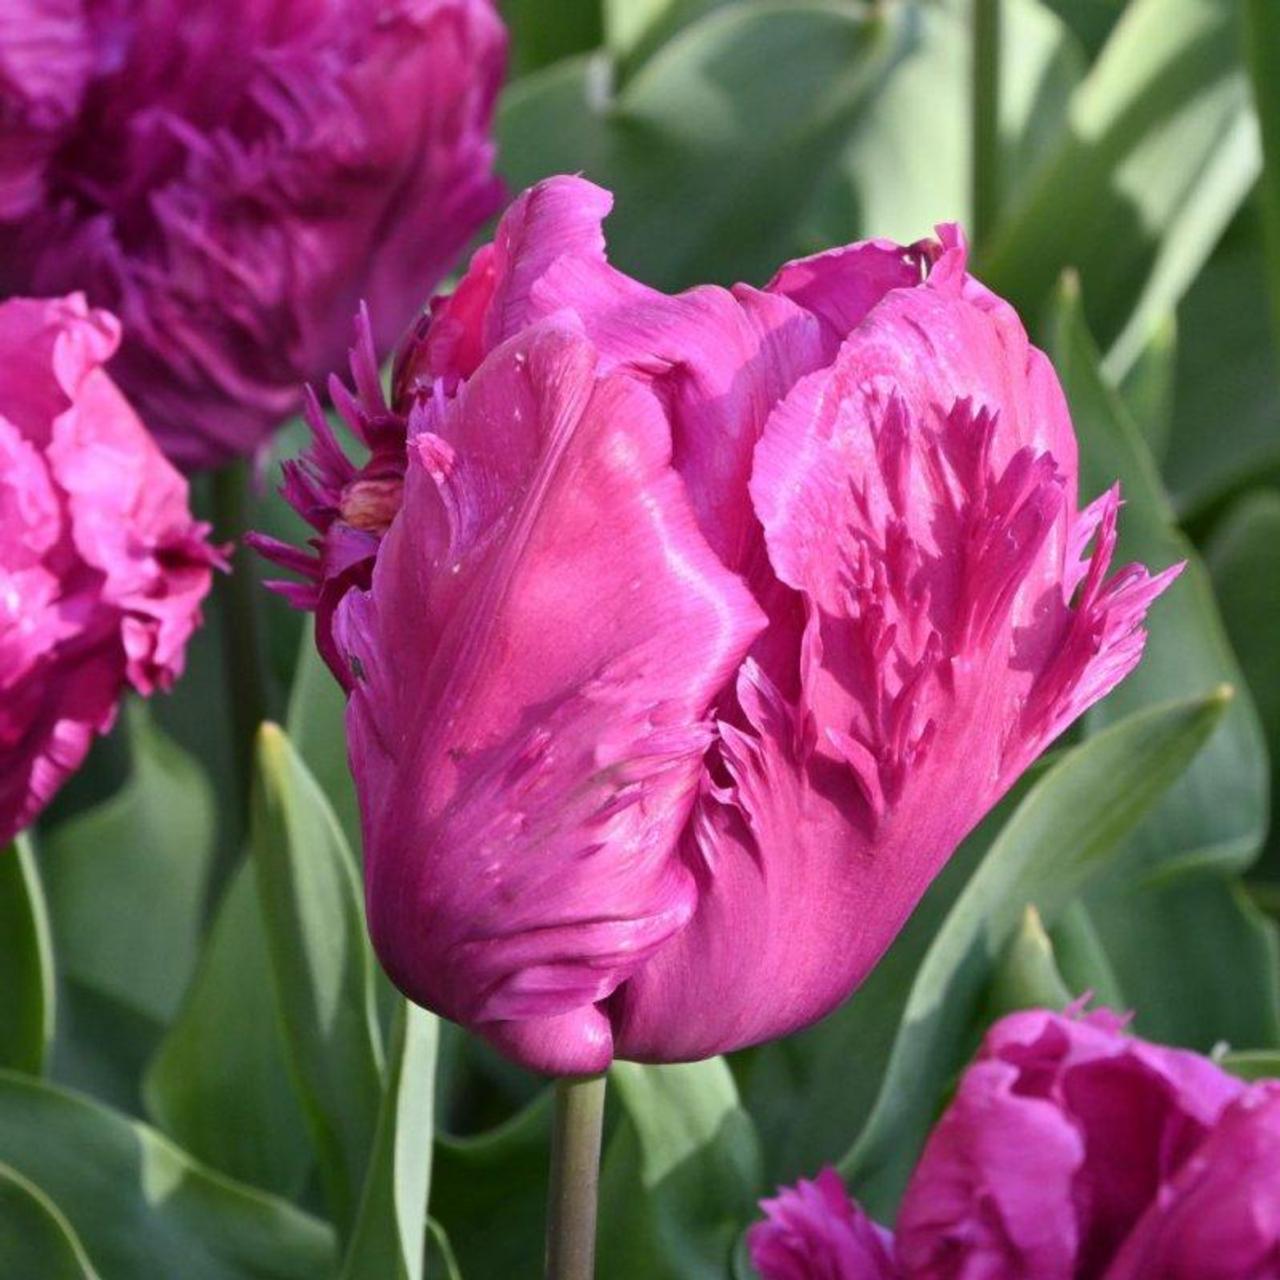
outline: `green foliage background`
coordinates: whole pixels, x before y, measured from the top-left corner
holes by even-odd
[[[615,264],[663,288],[767,278],[783,259],[872,234],[912,241],[946,218],[971,228],[977,274],[1015,302],[1062,374],[1079,432],[1086,497],[1120,477],[1126,497],[1121,554],[1189,568],[1154,610],[1145,664],[968,839],[864,989],[818,1027],[728,1059],[664,1069],[619,1064],[612,1074],[603,1179],[600,1275],[616,1278],[747,1277],[740,1235],[773,1185],[835,1161],[870,1208],[889,1221],[916,1152],[984,1025],[1004,1009],[1092,992],[1135,1013],[1138,1032],[1229,1056],[1243,1072],[1280,1074],[1280,839],[1269,821],[1280,745],[1280,6],[1255,0],[975,0],[998,17],[999,41],[974,40],[973,0],[510,0],[514,60],[499,125],[501,168],[513,190],[552,172],[582,171],[617,194],[608,234]],[[363,929],[356,810],[343,755],[340,700],[294,614],[262,597],[259,641],[277,721],[258,736],[252,806],[240,787],[222,653],[234,621],[220,590],[175,695],[128,712],[33,835],[0,860],[0,1279],[208,1280],[530,1276],[539,1266],[549,1127],[547,1087],[393,994],[375,967]],[[255,502],[252,526],[296,536],[297,526],[267,485]],[[280,434],[276,459],[300,448],[296,424]],[[975,96],[973,66],[996,71]]]

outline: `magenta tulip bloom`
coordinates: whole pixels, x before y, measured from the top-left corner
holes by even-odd
[[[1251,1087],[1225,1109],[1211,1133],[1167,1183],[1132,1232],[1115,1263],[1108,1269],[1105,1280],[1278,1280],[1280,1276],[1280,1081],[1267,1081]]]
[[[0,290],[54,295],[79,287],[121,317],[126,337],[111,371],[175,461],[186,467],[210,465],[251,451],[297,406],[300,381],[323,376],[341,356],[350,315],[362,296],[372,304],[379,348],[390,345],[499,199],[489,129],[505,58],[505,32],[489,0],[7,0],[0,26]]]
[[[1139,661],[1144,611],[1173,575],[1131,566],[1108,579],[1120,497],[1113,491],[1077,510],[1075,441],[1059,383],[1009,307],[968,276],[958,232],[910,247],[870,241],[786,265],[765,289],[702,287],[668,298],[608,266],[600,227],[611,197],[582,180],[561,177],[536,186],[513,205],[453,296],[433,306],[400,361],[392,407],[382,404],[368,353],[356,363],[359,396],[339,399],[374,454],[357,470],[324,429],[287,490],[318,532],[315,556],[267,546],[309,579],[294,596],[317,607],[321,646],[347,688],[350,759],[361,797],[369,923],[382,964],[411,998],[479,1031],[519,1062],[557,1074],[599,1071],[616,1055],[643,1061],[693,1060],[787,1033],[820,1018],[857,988],[958,843],[1045,745]]]
[[[1108,1266],[1143,1215],[1162,1211],[1167,1183],[1182,1187],[1192,1153],[1209,1152],[1221,1141],[1208,1135],[1245,1086],[1200,1055],[1152,1044],[1123,1034],[1121,1021],[1103,1010],[1082,1018],[1035,1011],[1009,1016],[994,1027],[930,1138],[906,1193],[896,1226],[899,1259],[910,1280],[1018,1280],[1021,1276],[1043,1280],[1116,1280]],[[1173,1272],[1121,1269],[1130,1280],[1172,1279]],[[1218,1219],[1204,1218],[1199,1229],[1213,1235]],[[1250,1271],[1221,1272],[1242,1279]]]
[[[763,1280],[897,1280],[899,1273],[892,1260],[893,1241],[890,1233],[870,1220],[849,1197],[837,1172],[828,1166],[812,1181],[801,1179],[794,1188],[781,1188],[776,1198],[760,1201],[766,1219],[752,1226],[746,1234],[751,1260]]]
[[[120,342],[116,320],[73,295],[63,300],[17,299],[0,304],[0,846],[31,822],[84,757],[94,735],[108,729],[125,686],[144,694],[170,686],[182,669],[186,641],[200,620],[200,602],[221,559],[189,512],[187,488],[102,368]]]

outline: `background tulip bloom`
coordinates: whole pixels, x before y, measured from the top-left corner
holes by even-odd
[[[1106,1280],[1267,1280],[1280,1275],[1280,1081],[1266,1081],[1248,1089],[1225,1109],[1211,1133],[1164,1186],[1130,1235],[1120,1255],[1108,1271]]]
[[[870,1222],[832,1169],[760,1203],[767,1216],[747,1232],[753,1262],[764,1280],[825,1276],[863,1280],[1198,1280],[1266,1280],[1280,1271],[1280,1080],[1247,1086],[1202,1056],[1124,1035],[1123,1020],[1102,1009],[1086,1016],[1035,1010],[1008,1016],[992,1028],[928,1141],[900,1207],[896,1237]]]
[[[1144,1214],[1161,1216],[1168,1201],[1167,1185],[1183,1186],[1183,1172],[1212,1163],[1219,1178],[1218,1149],[1242,1150],[1231,1136],[1220,1137],[1215,1126],[1238,1127],[1224,1118],[1245,1087],[1200,1055],[1144,1042],[1122,1033],[1120,1020],[1103,1010],[1083,1018],[1034,1011],[1008,1017],[992,1028],[947,1111],[934,1130],[906,1192],[897,1223],[898,1255],[907,1276],[924,1280],[956,1280],[973,1275],[1063,1280],[1114,1275],[1108,1266]],[[1121,1276],[1170,1277],[1175,1272],[1141,1270],[1136,1263]],[[1146,1224],[1140,1232],[1148,1238],[1158,1230]],[[1185,1274],[1208,1277],[1216,1272],[1193,1270]],[[1247,1271],[1223,1271],[1223,1276],[1253,1275]],[[1228,1222],[1211,1215],[1200,1224]]]
[[[1115,490],[1077,511],[1075,439],[1058,382],[1011,309],[965,273],[966,249],[953,227],[917,246],[859,243],[785,266],[765,289],[702,287],[668,298],[609,267],[600,226],[611,197],[584,181],[562,177],[539,185],[517,200],[452,297],[435,304],[401,357],[389,416],[365,364],[348,417],[406,433],[402,495],[395,448],[375,450],[372,474],[353,467],[324,432],[289,488],[319,533],[315,557],[273,549],[310,578],[302,594],[320,606],[320,642],[349,691],[349,753],[361,800],[369,923],[382,963],[411,998],[479,1031],[520,1062],[555,1074],[597,1072],[616,1054],[643,1061],[692,1060],[785,1034],[830,1012],[869,972],[955,847],[1037,753],[1140,660],[1145,609],[1172,577],[1131,565],[1108,579],[1120,499]]]
[[[112,372],[174,460],[185,466],[209,465],[251,450],[298,405],[297,385],[334,367],[358,299],[372,302],[379,348],[388,347],[500,197],[488,128],[505,61],[506,32],[487,0],[87,0],[19,0],[0,17],[0,104],[6,124],[0,158],[0,288],[9,293],[59,293],[78,288],[121,317],[126,335]]]
[[[868,1218],[849,1197],[837,1172],[828,1166],[812,1181],[801,1179],[794,1188],[781,1188],[776,1198],[760,1201],[766,1217],[748,1230],[747,1238],[752,1264],[764,1280],[896,1280],[899,1274],[892,1260],[893,1236]]]
[[[200,606],[220,556],[206,541],[207,527],[192,521],[186,486],[102,368],[120,342],[116,320],[74,296],[58,300],[14,299],[0,305],[0,845],[30,823],[83,758],[94,735],[110,727],[124,686],[145,694],[170,686],[182,669],[186,641],[200,620]]]

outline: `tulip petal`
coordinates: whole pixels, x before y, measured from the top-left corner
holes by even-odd
[[[700,534],[681,481],[672,468],[670,433],[659,401],[642,381],[622,373],[597,375],[597,351],[568,316],[529,328],[490,356],[453,402],[432,401],[410,423],[410,462],[403,508],[380,549],[370,591],[348,593],[338,610],[334,631],[354,674],[349,720],[353,769],[361,779],[370,928],[392,978],[421,1003],[480,1029],[530,1065],[557,1072],[600,1070],[612,1053],[607,1023],[597,1005],[682,927],[694,907],[695,883],[676,848],[708,741],[707,709],[764,622],[741,581],[723,567]]]
[[[696,1057],[787,1033],[820,1017],[851,992],[883,952],[953,849],[1038,751],[1141,653],[1139,619],[1165,580],[1093,586],[1073,611],[1064,598],[1067,558],[1073,551],[1075,447],[1061,389],[1010,309],[963,276],[963,246],[944,247],[926,286],[889,291],[853,331],[829,366],[800,380],[770,417],[755,452],[751,491],[774,574],[804,602],[804,636],[791,643],[791,672],[754,660],[739,673],[737,707],[725,707],[697,818],[687,837],[687,857],[707,868],[697,914],[689,926],[614,998],[621,1052],[642,1060]],[[1072,629],[1110,641],[1078,662]],[[766,653],[784,623],[776,621],[755,652]]]

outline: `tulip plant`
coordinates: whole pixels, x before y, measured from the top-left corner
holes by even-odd
[[[1273,427],[1280,381],[1280,13],[1271,0],[789,0],[17,0],[0,34],[0,1280],[462,1280],[1280,1280],[1280,847],[1267,822],[1280,750],[1280,495]]]

